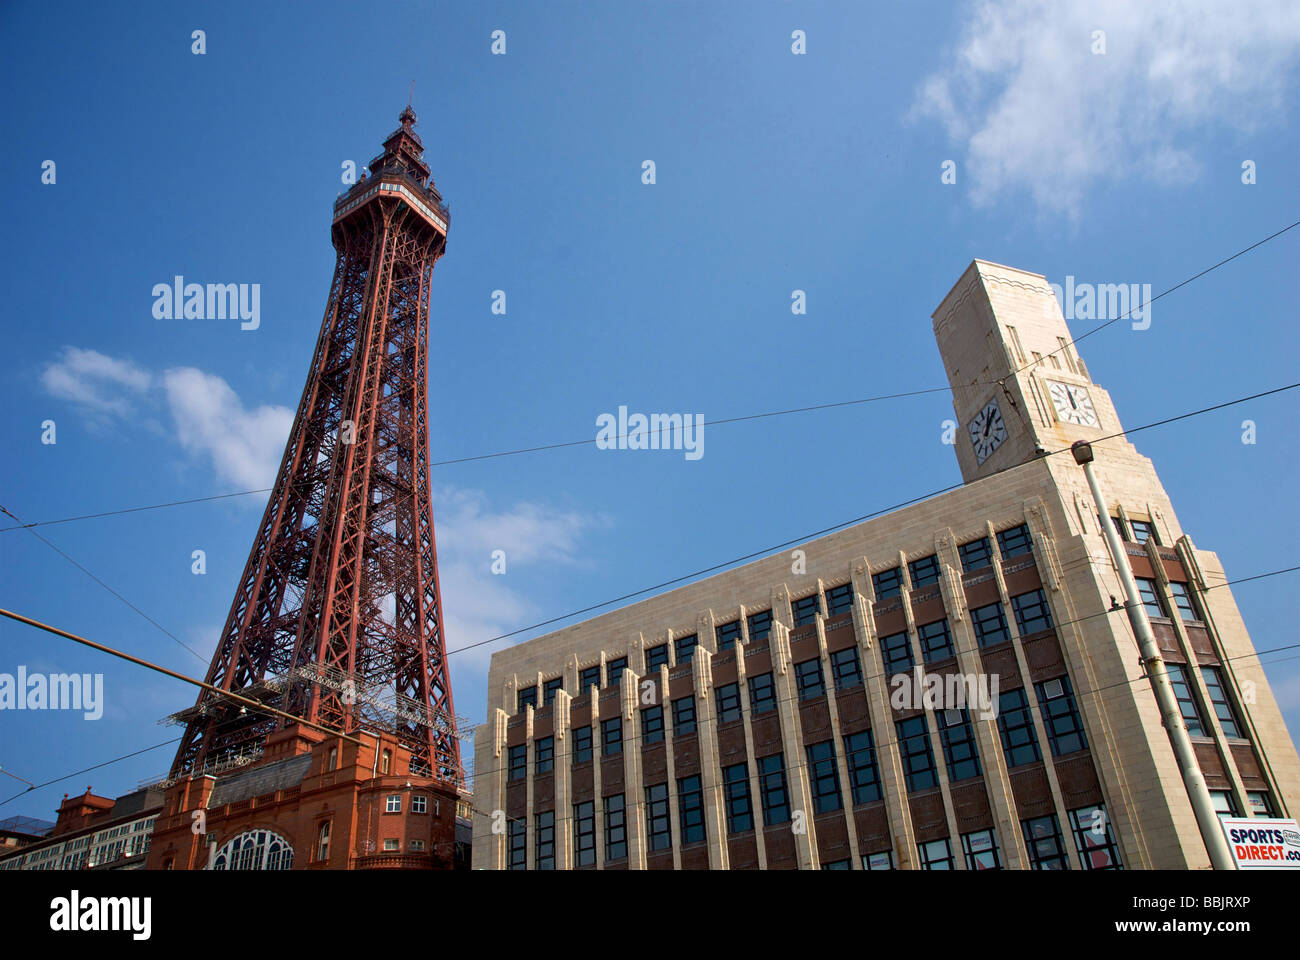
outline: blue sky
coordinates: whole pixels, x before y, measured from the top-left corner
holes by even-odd
[[[702,414],[707,420],[945,385],[929,315],[974,256],[1065,280],[1148,283],[1159,292],[1299,218],[1295,110],[1300,17],[1289,4],[1024,3],[282,4],[3,5],[3,238],[5,288],[0,381],[0,503],[25,520],[43,520],[269,486],[307,370],[334,262],[328,225],[344,162],[366,163],[395,125],[411,81],[428,163],[453,213],[447,254],[434,271],[429,383],[434,461],[594,436],[595,417],[618,408]],[[436,468],[434,503],[451,649],[791,539],[957,481],[956,457],[939,439],[951,402],[941,394],[707,428],[703,459],[578,447]],[[263,495],[51,526],[40,533],[180,640],[173,640],[28,532],[0,532],[0,604],[194,675],[204,672],[264,505]],[[1296,230],[1154,304],[1149,331],[1117,323],[1083,342],[1080,352],[1129,427],[1297,380]],[[1239,578],[1296,564],[1298,436],[1294,393],[1140,434],[1188,533]],[[104,672],[104,718],[49,712],[0,715],[0,767],[37,783],[172,737],[156,720],[193,702],[194,690],[10,622],[0,623],[0,671]],[[196,282],[261,283],[261,327],[242,332],[237,321],[153,319],[151,287],[180,274]],[[62,792],[122,793],[168,769],[169,746],[0,806],[0,815],[51,816]],[[1239,586],[1235,594],[1259,650],[1294,643],[1294,574]],[[457,712],[481,722],[489,646],[451,657]],[[1292,732],[1300,728],[1300,662],[1291,651],[1267,670]],[[507,575],[490,574],[492,550],[507,551]],[[793,289],[807,291],[807,315],[790,313]],[[1257,421],[1258,443],[1241,444],[1243,418]],[[56,421],[57,444],[41,444],[42,421]],[[495,29],[506,31],[506,55],[489,53]],[[492,291],[506,291],[506,316],[491,313]],[[191,54],[192,30],[206,31],[206,54]],[[791,53],[793,30],[806,31],[807,54]],[[206,551],[207,574],[191,573],[193,550]],[[957,184],[940,183],[944,161],[956,163]],[[56,183],[41,184],[44,160],[56,161]],[[656,163],[656,184],[641,183],[643,160]],[[1106,53],[1092,54],[1093,30],[1105,30]]]

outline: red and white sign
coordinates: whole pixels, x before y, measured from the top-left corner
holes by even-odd
[[[1235,863],[1239,869],[1300,869],[1300,830],[1295,819],[1220,817],[1222,826]]]

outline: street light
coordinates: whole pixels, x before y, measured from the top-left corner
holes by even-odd
[[[1093,468],[1094,457],[1091,445],[1085,441],[1076,441],[1071,448],[1075,460],[1084,470],[1108,547],[1125,591],[1126,599],[1124,606],[1140,646],[1143,666],[1154,691],[1165,728],[1170,738],[1189,798],[1214,869],[1227,870],[1236,869],[1196,757],[1161,655],[1124,550],[1113,524],[1109,522],[1110,513]]]

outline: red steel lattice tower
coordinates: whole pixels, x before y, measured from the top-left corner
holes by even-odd
[[[459,782],[462,774],[445,647],[429,479],[427,347],[430,288],[433,266],[445,251],[449,212],[432,182],[410,105],[368,170],[334,205],[332,237],[337,259],[319,338],[276,481],[206,678],[209,683],[334,729],[394,732],[413,749],[412,772]],[[282,721],[205,691],[194,708],[176,716],[187,726],[171,771],[175,778],[254,751]]]

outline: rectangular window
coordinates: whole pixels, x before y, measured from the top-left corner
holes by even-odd
[[[959,551],[964,572],[970,572],[991,566],[992,559],[989,541],[987,537],[983,537],[960,546]]]
[[[767,640],[770,634],[772,615],[770,609],[752,614],[747,617],[749,640],[752,643]]]
[[[555,695],[563,686],[563,677],[557,677],[543,681],[543,705],[549,705],[553,702]]]
[[[641,724],[643,741],[646,745],[663,742],[664,738],[664,711],[661,705],[641,709]]]
[[[770,672],[748,678],[751,713],[755,715],[771,711],[776,708],[776,695],[773,678]]]
[[[848,859],[840,859],[842,860],[829,861],[822,863],[820,869],[823,870],[842,870],[846,871],[851,870],[851,861]]]
[[[1111,516],[1111,522],[1117,534],[1122,541],[1131,542],[1122,519],[1118,516]]]
[[[1235,804],[1231,791],[1221,791],[1211,790],[1209,792],[1212,800],[1214,811],[1219,817],[1232,816],[1237,816]]]
[[[741,627],[739,620],[729,623],[716,626],[715,631],[718,652],[732,649],[740,639]]]
[[[702,793],[702,782],[700,776],[695,775],[678,779],[679,819],[683,845],[700,842],[706,839]]]
[[[400,813],[402,808],[402,799],[400,795],[395,794],[386,796],[386,813]]]
[[[825,692],[824,682],[819,657],[795,664],[796,678],[800,700],[809,700],[824,696]]]
[[[845,736],[844,743],[850,783],[854,805],[863,804],[881,800],[881,789],[874,751],[873,737],[870,729]]]
[[[664,783],[645,787],[645,794],[648,840],[648,850],[652,852],[671,848],[671,834],[668,784]]]
[[[934,622],[918,626],[917,632],[925,662],[931,663],[950,658],[954,656],[948,622],[946,618]]]
[[[827,593],[829,615],[834,616],[851,610],[853,605],[853,585],[849,583],[831,588]]]
[[[848,689],[862,685],[862,677],[858,653],[856,647],[851,647],[830,653],[831,670],[836,690]]]
[[[821,599],[820,594],[814,594],[810,596],[793,601],[793,608],[794,626],[800,626],[813,623],[821,613]]]
[[[1193,692],[1185,665],[1166,662],[1166,670],[1180,710],[1190,736],[1204,737],[1208,735]]]
[[[1025,843],[1030,857],[1031,868],[1037,870],[1068,870],[1068,860],[1064,848],[1057,819],[1053,813],[1046,816],[1021,821]]]
[[[1009,560],[1016,556],[1032,553],[1032,539],[1028,528],[1024,523],[1014,528],[997,533],[997,538],[1003,561]]]
[[[625,809],[624,794],[609,795],[603,799],[604,810],[605,858],[608,861],[624,859],[627,855]]]
[[[592,726],[586,726],[573,728],[573,762],[577,764],[591,761],[593,744],[592,735]]]
[[[554,822],[554,811],[547,811],[535,815],[535,870],[555,870]]]
[[[619,686],[621,683],[622,673],[627,667],[627,657],[625,656],[606,661],[606,686]]]
[[[411,812],[414,814],[423,814],[427,813],[428,805],[428,797],[420,795],[416,795],[412,797]]]
[[[525,779],[527,775],[527,744],[509,746],[508,780],[513,782]]]
[[[672,701],[674,735],[686,735],[696,731],[696,721],[694,697],[688,696]]]
[[[902,583],[901,571],[898,567],[872,574],[872,580],[877,602],[900,594]]]
[[[864,870],[893,870],[892,851],[888,850],[880,852],[861,856],[862,866]]]
[[[908,634],[904,631],[880,639],[880,647],[887,676],[898,673],[905,673],[913,667],[913,657]]]
[[[383,841],[383,850],[386,852],[394,852],[400,850],[400,841],[396,838],[385,838]],[[120,849],[120,844],[117,848]]]
[[[596,665],[585,668],[580,672],[579,685],[579,689],[580,695],[585,695],[591,686],[600,687],[600,666]]]
[[[1213,710],[1218,719],[1224,735],[1231,738],[1239,738],[1243,736],[1222,681],[1219,669],[1209,666],[1201,666],[1201,671]]]
[[[1248,791],[1246,795],[1248,807],[1252,816],[1269,818],[1274,816],[1273,809],[1268,793],[1264,791]]]
[[[728,830],[732,834],[753,830],[752,810],[747,770],[747,764],[741,763],[723,768],[724,792]]]
[[[1041,755],[1025,691],[1021,688],[1002,692],[999,696],[999,711],[997,721],[1003,749],[1008,767],[1014,767],[1041,760]]]
[[[1160,541],[1154,527],[1150,522],[1141,520],[1131,519],[1130,522],[1132,527],[1134,540],[1139,543],[1144,544],[1152,538],[1158,546]]]
[[[661,644],[645,650],[645,663],[647,671],[657,670],[659,666],[668,664],[669,660],[669,648],[667,644]]]
[[[948,709],[935,713],[950,781],[957,782],[980,776],[981,771],[974,733],[965,710]]]
[[[1001,868],[996,832],[993,828],[963,834],[961,838],[966,864],[968,870],[995,870]]]
[[[1049,607],[1042,589],[1040,588],[1011,598],[1011,603],[1021,638],[1054,627]]]
[[[535,686],[524,689],[517,690],[517,712],[523,712],[527,706],[531,706],[536,707],[537,701],[537,688]]]
[[[971,618],[980,647],[984,647],[1007,641],[1010,637],[1001,601],[970,610]]]
[[[551,735],[546,737],[537,738],[535,742],[535,774],[540,775],[553,770],[554,760],[554,739]]]
[[[1121,870],[1119,852],[1104,805],[1098,804],[1069,811],[1069,817],[1077,851],[1084,870]]]
[[[691,662],[693,658],[695,650],[698,645],[698,634],[692,634],[687,636],[676,638],[674,642],[676,650],[676,661],[678,665],[686,664]]]
[[[937,786],[937,776],[927,728],[922,714],[905,720],[896,721],[897,739],[909,791],[918,791]]]
[[[909,571],[911,584],[914,589],[937,582],[940,577],[940,568],[935,554],[909,562]]]
[[[842,809],[842,799],[833,742],[825,741],[820,743],[806,746],[809,779],[816,813],[823,813]]]
[[[1155,581],[1151,579],[1138,577],[1135,578],[1142,603],[1148,616],[1159,618],[1167,616]]]
[[[938,840],[918,844],[919,861],[922,870],[954,870],[953,856],[948,838],[942,838]]]
[[[1049,742],[1053,756],[1059,756],[1085,749],[1087,742],[1076,706],[1068,676],[1063,676],[1035,684],[1043,721],[1049,738]]]
[[[574,863],[577,867],[594,865],[596,861],[596,847],[594,805],[593,800],[574,803]]]
[[[1173,599],[1182,620],[1186,622],[1195,622],[1200,620],[1186,583],[1172,580],[1169,585]]]
[[[776,754],[758,759],[759,788],[765,826],[771,826],[789,821],[790,815],[786,776],[783,755]]]
[[[731,683],[716,687],[715,692],[717,711],[717,723],[726,723],[741,719],[741,704],[738,683]]]
[[[601,721],[602,751],[602,756],[607,757],[622,754],[622,716],[615,716]]]

